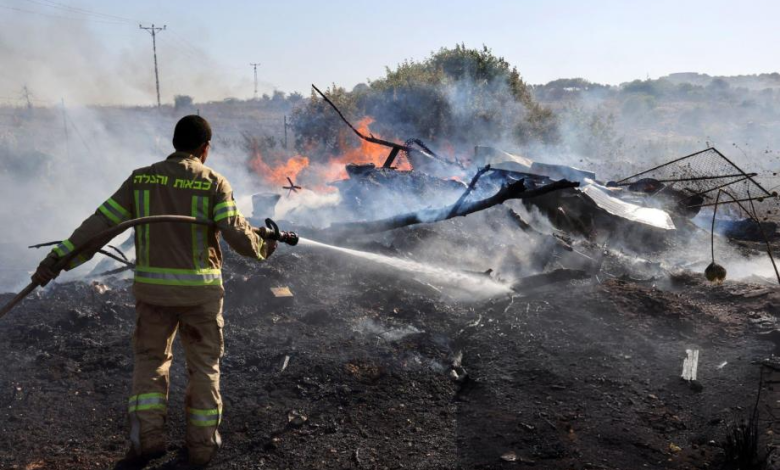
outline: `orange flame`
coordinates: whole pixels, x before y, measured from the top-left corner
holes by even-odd
[[[345,166],[350,163],[361,164],[372,163],[378,167],[382,166],[390,152],[390,148],[360,139],[356,147],[354,138],[347,138],[353,133],[348,130],[340,130],[338,138],[338,146],[341,155],[330,157],[326,163],[310,162],[308,157],[299,155],[285,159],[279,158],[282,162],[277,165],[270,164],[261,154],[260,150],[255,146],[252,150],[252,156],[250,163],[251,168],[268,183],[276,185],[288,185],[287,176],[295,181],[300,172],[308,168],[307,175],[315,177],[311,187],[320,191],[333,191],[326,183],[348,178]],[[357,127],[363,135],[372,135],[369,126],[375,120],[371,117],[364,117],[357,123]],[[412,166],[407,159],[399,154],[394,163],[396,169],[404,171],[412,170]],[[278,160],[271,156],[270,161]],[[373,136],[377,138],[383,138],[377,135]]]
[[[347,178],[347,174],[344,166],[349,163],[362,164],[367,164],[372,163],[378,167],[382,166],[390,152],[390,148],[360,139],[359,146],[355,147],[347,144],[346,135],[351,135],[351,133],[341,132],[339,139],[339,148],[343,150],[341,155],[333,157],[329,160],[330,167],[325,175],[328,180],[343,179]],[[381,136],[372,134],[369,127],[374,121],[373,117],[368,116],[361,119],[357,124],[357,129],[364,135],[373,136],[382,140]],[[400,155],[396,159],[394,163],[398,170],[407,171],[412,169],[411,163]]]
[[[284,186],[290,184],[287,180],[288,176],[294,182],[301,171],[309,166],[309,159],[304,156],[295,156],[291,157],[285,162],[273,167],[264,160],[260,152],[256,149],[253,157],[250,162],[251,167],[256,173],[264,178],[268,182],[272,184]]]

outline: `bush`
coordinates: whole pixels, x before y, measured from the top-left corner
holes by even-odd
[[[443,48],[421,62],[407,60],[394,69],[386,68],[385,77],[356,86],[350,92],[333,84],[325,93],[354,124],[365,115],[376,119],[370,130],[384,137],[403,141],[409,138],[421,138],[435,144],[471,145],[493,141],[506,140],[519,145],[533,143],[555,143],[559,139],[557,121],[552,111],[538,104],[515,68],[487,48],[471,49],[459,44],[451,49]],[[296,134],[296,145],[300,151],[309,150],[314,146],[326,149],[330,153],[337,151],[339,140],[347,130],[327,104],[313,94],[310,102],[294,111],[291,122]]]

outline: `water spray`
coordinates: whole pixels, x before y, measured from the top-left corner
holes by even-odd
[[[513,294],[512,288],[489,277],[455,271],[434,266],[414,261],[407,260],[327,244],[301,237],[299,241],[301,246],[330,250],[369,261],[398,270],[416,274],[444,283],[456,286],[472,295],[478,294],[490,297]]]

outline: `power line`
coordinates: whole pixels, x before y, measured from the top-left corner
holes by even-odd
[[[166,29],[166,24],[162,27],[155,27],[153,23],[150,27],[144,27],[139,24],[139,28],[147,31],[151,34],[153,43],[154,66],[155,72],[156,87],[157,95],[157,102],[158,108],[161,107],[160,93],[159,78],[157,61],[156,46],[156,33],[162,31]]]
[[[116,22],[102,21],[90,18],[86,18],[82,17],[80,18],[65,16],[55,15],[38,11],[22,9],[5,5],[0,5],[0,8],[20,12],[33,14],[47,17],[79,21],[90,21],[95,23],[117,25],[124,25],[125,23]]]
[[[29,2],[56,9],[69,12],[101,18],[107,19],[124,21],[133,24],[140,22],[142,20],[128,18],[110,14],[102,13],[57,2],[49,0],[24,0]]]
[[[202,51],[187,40],[183,35],[179,34],[174,30],[170,30],[170,32],[174,37],[176,39],[186,47],[196,54],[202,55]]]
[[[197,56],[188,50],[184,48],[181,44],[174,41],[168,36],[164,37],[161,37],[161,41],[175,50],[177,54],[188,58],[195,61],[202,61],[204,58]]]

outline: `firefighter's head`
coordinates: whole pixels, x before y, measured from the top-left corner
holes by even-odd
[[[210,149],[210,142],[212,135],[211,127],[205,119],[197,115],[188,115],[179,120],[175,127],[173,139],[173,145],[176,151],[187,152],[199,158],[205,163]]]

